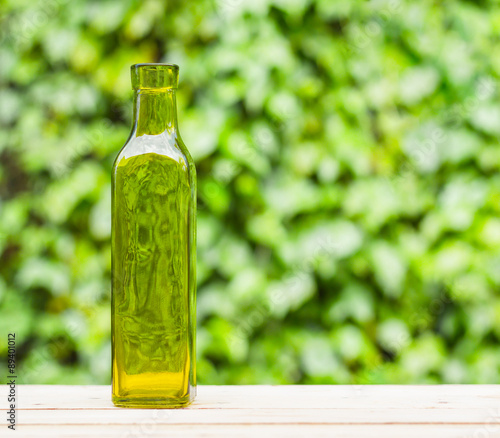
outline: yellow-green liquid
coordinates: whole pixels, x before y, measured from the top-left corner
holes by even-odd
[[[192,400],[195,382],[194,357],[194,303],[193,299],[194,289],[194,221],[193,176],[186,162],[181,158],[177,161],[169,157],[152,152],[123,159],[116,163],[113,178],[113,253],[112,328],[113,354],[113,400],[116,405],[127,407],[169,407],[184,406]]]

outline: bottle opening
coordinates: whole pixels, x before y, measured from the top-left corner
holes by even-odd
[[[176,89],[178,85],[178,79],[179,67],[175,64],[149,63],[142,63],[140,64],[135,64],[131,66],[131,75],[132,87],[134,90],[147,89]]]

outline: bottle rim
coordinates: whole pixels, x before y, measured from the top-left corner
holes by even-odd
[[[176,64],[170,63],[139,63],[131,65],[131,68],[138,68],[157,67],[162,67],[173,68],[178,70],[179,68],[180,67]]]
[[[153,89],[176,89],[178,85],[179,66],[177,64],[157,63],[140,63],[131,65],[131,77],[132,87],[134,90]]]

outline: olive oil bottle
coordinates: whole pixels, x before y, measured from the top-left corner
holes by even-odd
[[[176,110],[176,93],[179,66],[164,64],[136,64],[131,67],[132,85],[134,92],[134,118],[131,134],[115,160],[112,172],[112,398],[115,406],[137,408],[166,408],[186,406],[194,399],[196,392],[195,341],[196,187],[196,173],[194,163],[179,134]]]

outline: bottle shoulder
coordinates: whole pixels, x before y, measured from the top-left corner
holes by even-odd
[[[114,162],[113,167],[114,171],[122,161],[130,158],[148,154],[155,154],[169,158],[181,164],[191,173],[196,173],[194,162],[187,148],[178,133],[167,133],[166,131],[157,135],[152,135],[144,134],[140,136],[135,136],[133,131],[125,144],[119,152]]]

